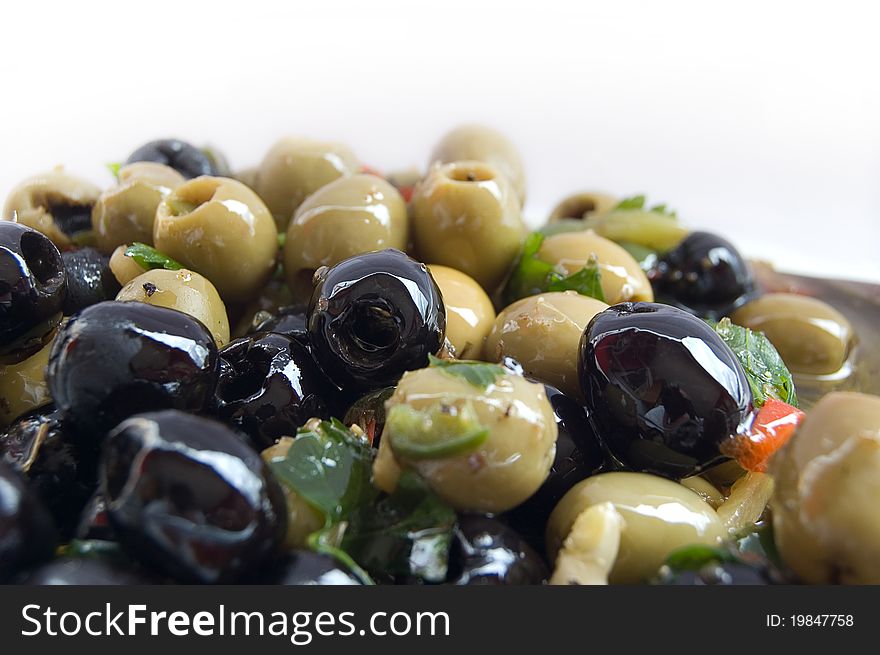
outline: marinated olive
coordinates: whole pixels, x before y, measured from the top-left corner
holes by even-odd
[[[232,341],[220,351],[220,374],[215,393],[216,416],[246,432],[256,447],[265,448],[273,444],[281,436],[294,434],[311,417],[329,418],[328,401],[332,405],[334,398],[323,374],[315,363],[308,348],[297,338],[270,332],[264,332]]]
[[[101,469],[102,488],[112,524],[126,550],[150,563],[159,570],[183,581],[209,583],[232,582],[246,572],[271,561],[283,540],[286,528],[286,514],[284,494],[259,455],[243,443],[232,430],[220,423],[174,410],[135,415],[120,424],[107,438]]]
[[[788,368],[795,373],[814,375],[826,375],[838,372],[844,365],[854,341],[854,330],[848,319],[838,311],[823,301],[806,296],[788,293],[769,293],[749,302],[735,311],[731,317],[734,323],[764,333],[779,353]]]
[[[615,456],[628,468],[680,479],[701,471],[723,459],[718,445],[740,429],[752,409],[752,396],[745,374],[735,355],[708,324],[682,310],[654,303],[623,303],[597,314],[587,327],[581,340],[578,364],[582,389],[598,432]]]
[[[288,485],[282,485],[286,502],[287,526],[284,544],[288,550],[306,547],[309,536],[325,526],[325,517]],[[282,460],[286,458],[294,440],[292,437],[282,437],[278,442],[262,451],[261,456],[267,464],[271,464],[274,460]]]
[[[549,216],[548,223],[552,224],[562,221],[571,220],[582,221],[583,227],[587,225],[586,220],[595,217],[603,215],[609,212],[619,204],[619,199],[607,194],[595,192],[581,192],[570,195],[558,203]]]
[[[440,264],[462,271],[477,281],[487,292],[492,293],[508,273],[516,258],[527,231],[522,219],[520,206],[506,178],[495,168],[486,163],[471,161],[458,161],[454,163],[434,166],[415,189],[411,204],[414,244],[421,258],[433,264]]]
[[[284,251],[284,267],[287,280],[296,297],[308,297],[311,291],[314,272],[322,266],[333,266],[350,257],[367,252],[389,248],[405,250],[408,239],[408,224],[406,204],[396,189],[384,180],[373,175],[359,174],[334,180],[317,190],[298,206],[287,229]]]
[[[394,392],[395,387],[391,386],[367,393],[350,406],[344,417],[343,422],[346,426],[356,425],[361,429],[374,447],[378,445],[380,436],[384,428],[386,417],[385,404]]]
[[[153,240],[156,248],[186,266],[208,278],[226,301],[244,301],[256,295],[275,270],[278,245],[276,228],[268,209],[254,192],[240,182],[226,178],[200,177],[182,185],[170,193],[158,206],[154,225]]]
[[[425,366],[429,355],[437,353],[443,345],[446,319],[442,296],[427,268],[399,251],[390,249],[353,257],[319,274],[308,312],[310,339],[317,359],[323,369],[337,385],[347,389],[364,391],[394,384],[405,371]]]
[[[679,548],[693,544],[718,544],[726,533],[714,510],[696,494],[677,483],[651,475],[639,473],[613,472],[592,476],[574,486],[564,497],[550,516],[547,529],[547,550],[552,562],[579,516],[589,508],[609,502],[622,519],[623,528],[619,532],[619,545],[609,579],[612,584],[628,584],[644,582],[655,574],[671,552]]]
[[[186,269],[174,270],[154,269],[140,275],[129,282],[121,289],[116,297],[116,301],[135,301],[178,310],[201,321],[210,330],[217,346],[222,347],[229,341],[230,331],[226,308],[214,285],[202,275]]]
[[[77,250],[65,252],[61,254],[67,281],[67,293],[63,306],[64,315],[71,315],[91,305],[107,300],[112,300],[120,289],[119,284],[109,267],[109,258],[92,248],[82,248]]]
[[[76,429],[92,442],[99,442],[108,430],[130,415],[147,410],[170,408],[198,411],[205,407],[213,392],[218,368],[217,348],[209,331],[202,323],[179,311],[137,302],[124,303],[109,301],[94,305],[73,316],[59,332],[50,355],[47,378],[51,394],[66,420],[70,420]]]
[[[0,460],[0,582],[4,582],[24,568],[48,559],[52,556],[57,536],[51,516],[37,496],[29,489],[19,475]]]
[[[64,428],[60,414],[53,406],[47,406],[20,418],[0,438],[0,458],[16,470],[27,480],[31,490],[38,496],[51,514],[63,537],[71,537],[76,527],[81,513],[97,485],[96,472],[97,451],[81,447]]]
[[[114,250],[109,260],[109,265],[110,269],[120,286],[125,286],[133,279],[147,272],[147,270],[130,257],[125,254],[128,249],[128,245],[121,245]]]
[[[285,334],[289,336],[303,336],[307,341],[307,305],[298,304],[278,308],[274,313],[265,311],[259,312],[254,316],[249,333],[270,332]]]
[[[581,270],[594,254],[601,276],[601,284],[606,302],[613,305],[624,301],[653,301],[653,292],[647,277],[633,257],[622,247],[590,230],[575,232],[569,232],[552,235],[545,238],[537,254],[538,259],[553,264],[560,273],[567,276]]]
[[[485,162],[497,168],[510,182],[515,190],[520,205],[524,204],[526,193],[526,184],[524,168],[518,151],[509,139],[496,130],[480,125],[462,125],[445,134],[435,147],[430,158],[430,164],[445,163],[468,160]]]
[[[82,586],[138,585],[155,584],[156,581],[140,572],[132,565],[102,557],[62,557],[46,564],[32,572],[24,580],[22,584],[42,586],[65,586],[69,585]]]
[[[92,208],[100,193],[100,189],[91,183],[66,173],[59,167],[47,173],[29,178],[17,186],[7,198],[2,215],[3,219],[12,220],[38,231],[46,236],[59,247],[68,247],[74,235],[91,229],[91,216]]]
[[[651,274],[651,280],[658,298],[680,307],[701,317],[720,318],[747,301],[755,286],[752,273],[748,264],[732,244],[719,236],[705,232],[692,232],[677,247],[661,256]]]
[[[160,139],[142,145],[129,155],[126,164],[131,164],[137,162],[153,162],[167,166],[179,172],[183,177],[188,179],[200,176],[211,176],[220,174],[210,158],[203,151],[184,141],[177,139]]]
[[[496,518],[476,515],[464,515],[459,518],[450,555],[450,573],[448,582],[457,585],[540,585],[548,576],[547,566],[538,553],[515,531]]]
[[[158,205],[173,190],[185,182],[185,178],[174,169],[159,163],[139,162],[124,166],[119,170],[117,186],[101,194],[92,211],[91,220],[97,248],[108,254],[121,245],[137,242],[149,244],[153,243],[153,226]]]
[[[499,367],[492,367],[494,381],[484,388],[438,365],[405,373],[386,405],[387,415],[378,457],[382,458],[383,448],[389,448],[399,465],[414,468],[435,492],[456,509],[463,511],[500,512],[508,510],[523,502],[539,489],[547,477],[554,459],[557,428],[553,411],[542,385],[530,382]],[[373,468],[376,483],[382,485],[389,481]]]
[[[456,356],[462,359],[475,359],[480,357],[483,349],[483,343],[492,328],[495,312],[491,301],[485,292],[474,279],[459,271],[445,266],[429,265],[429,271],[440,289],[446,310],[446,335],[455,350]]]
[[[45,335],[50,333],[60,319],[60,315],[66,292],[66,278],[63,261],[58,250],[46,236],[23,225],[6,221],[0,221],[0,355],[20,359],[34,353],[43,345]]]
[[[581,398],[577,360],[580,339],[585,328],[595,315],[609,307],[603,302],[580,294],[574,291],[547,293],[520,299],[500,312],[485,343],[484,358],[488,361],[500,361],[505,357],[511,357],[521,364],[526,375],[555,386],[575,398]]]
[[[51,399],[46,380],[46,369],[53,343],[51,339],[44,347],[26,359],[18,363],[0,366],[0,427],[8,425],[17,418],[34,409],[50,403]]]
[[[332,557],[328,555],[307,550],[293,550],[279,566],[273,568],[270,575],[265,576],[265,580],[260,579],[260,583],[288,586],[312,585],[319,586],[338,586],[361,585],[359,581],[343,566]]]
[[[340,144],[293,137],[285,137],[276,142],[262,161],[257,172],[253,187],[269,208],[276,220],[279,231],[285,230],[294,212],[307,197],[325,185],[341,177],[355,173],[359,166],[357,159],[348,147]]]
[[[880,488],[880,397],[856,392],[833,392],[823,397],[812,409],[795,434],[771,460],[769,471],[777,481],[771,504],[775,541],[784,561],[803,582],[815,584],[880,584],[880,562],[876,555],[880,548],[880,525],[876,504]]]

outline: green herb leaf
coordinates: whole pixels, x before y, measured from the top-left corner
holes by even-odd
[[[621,210],[634,210],[643,209],[646,201],[645,195],[636,195],[622,199],[612,211]]]
[[[280,232],[282,233],[278,233],[278,242],[279,248],[284,248],[286,241],[286,232]]]
[[[160,268],[168,270],[179,270],[183,268],[181,264],[152,247],[142,243],[136,242],[126,249],[125,256],[130,257],[144,269],[149,270]]]
[[[561,277],[556,274],[551,275],[551,279],[546,290],[553,292],[558,291],[574,290],[583,295],[605,302],[605,298],[601,282],[601,273],[596,259],[593,255],[582,269],[566,277]]]
[[[711,546],[703,544],[694,544],[676,550],[668,556],[665,563],[674,571],[698,570],[707,564],[714,562],[724,563],[740,561],[735,554],[725,548]]]
[[[446,578],[449,554],[456,518],[455,512],[432,492],[416,473],[406,470],[400,478],[396,491],[374,505],[360,507],[351,517],[341,541],[342,548],[365,568],[375,574],[415,576],[430,582],[441,582]]]
[[[755,406],[761,408],[768,397],[777,399],[796,407],[798,403],[792,375],[773,346],[762,332],[754,332],[747,328],[732,324],[728,318],[724,318],[716,323],[709,321],[717,333],[734,352],[744,369],[751,389]]]
[[[114,177],[118,179],[120,170],[122,166],[122,164],[118,162],[111,163],[105,164],[107,168]]]
[[[406,404],[394,405],[388,413],[385,428],[385,436],[389,439],[395,455],[409,460],[438,459],[456,456],[472,451],[485,442],[489,435],[489,429],[481,424],[472,405],[468,403],[461,406],[442,402],[425,410],[417,410]]]
[[[374,585],[375,583],[371,577],[339,544],[347,526],[346,522],[325,528],[308,536],[307,544],[313,551],[331,556],[344,565],[365,585]]]
[[[464,360],[448,360],[429,355],[430,367],[442,369],[444,373],[464,379],[474,386],[484,389],[495,383],[500,376],[504,375],[505,371],[502,366],[478,361]]]

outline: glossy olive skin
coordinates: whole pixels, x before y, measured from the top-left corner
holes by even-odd
[[[56,543],[57,535],[51,516],[37,496],[28,488],[24,480],[6,464],[0,461],[0,584],[24,568],[51,557]]]
[[[218,370],[217,349],[212,335],[203,324],[182,312],[142,303],[109,301],[91,306],[71,318],[56,337],[50,357],[47,376],[50,392],[63,416],[88,440],[97,442],[120,421],[135,413],[168,408],[198,411],[204,408],[213,394]]]
[[[0,221],[0,348],[6,352],[17,350],[16,341],[30,336],[34,329],[60,313],[65,298],[67,286],[64,264],[60,253],[53,243],[44,235],[23,225],[6,221]],[[36,349],[28,347],[31,353]]]
[[[677,247],[661,256],[649,277],[659,300],[673,304],[699,316],[709,318],[720,318],[745,302],[754,291],[755,285],[751,269],[737,249],[728,241],[717,235],[705,232],[691,232]]]
[[[67,293],[63,306],[64,315],[71,315],[91,305],[107,300],[113,300],[121,287],[109,267],[109,257],[92,248],[87,247],[72,251],[67,251],[61,254],[67,281]]]
[[[291,336],[298,335],[307,338],[307,305],[299,305],[282,306],[275,313],[263,312],[261,316],[256,316],[249,333],[266,332],[272,332]]]
[[[445,336],[446,315],[441,293],[426,267],[393,248],[354,257],[344,261],[320,275],[309,305],[308,318],[309,337],[317,359],[323,369],[336,384],[348,390],[366,391],[394,384],[404,372],[428,365],[428,355],[436,354],[442,346]]]
[[[250,570],[271,561],[283,540],[286,528],[286,507],[283,492],[258,453],[245,445],[231,429],[218,422],[173,410],[136,415],[121,423],[107,438],[101,465],[101,488],[106,497],[109,517],[125,549],[180,581],[208,583],[232,582]]]
[[[581,340],[578,364],[582,389],[598,433],[613,454],[629,469],[680,479],[699,472],[724,459],[717,448],[720,442],[738,431],[752,409],[752,396],[745,374],[735,355],[709,325],[685,311],[657,303],[622,303],[597,314],[587,327]]]
[[[184,177],[188,179],[204,175],[216,175],[220,174],[209,157],[204,152],[187,142],[177,139],[161,139],[146,143],[132,152],[126,160],[126,164],[131,164],[137,162],[154,162],[168,166],[176,170]]]
[[[549,574],[546,564],[539,554],[514,530],[495,517],[476,515],[461,515],[458,522],[450,555],[450,572],[448,583],[456,585],[538,585],[545,581]]]
[[[292,435],[311,417],[329,418],[330,387],[306,346],[299,339],[281,334],[264,332],[232,341],[219,352],[220,372],[214,399],[216,415],[222,420],[235,426],[249,435],[255,448],[261,449],[269,447],[281,436]]]
[[[65,586],[69,585],[84,586],[137,585],[157,584],[156,580],[138,571],[136,567],[102,557],[62,557],[46,564],[32,572],[23,580],[23,584],[43,586]]]
[[[484,340],[491,330],[496,316],[491,300],[485,292],[473,278],[457,270],[442,265],[429,265],[429,269],[442,293],[447,314],[446,336],[455,350],[456,357],[463,359],[479,359],[482,352]]]
[[[76,528],[80,515],[97,485],[96,468],[98,456],[97,450],[86,447],[76,441],[63,424],[60,413],[51,405],[39,409],[17,420],[0,438],[0,458],[17,471],[27,480],[30,488],[42,501],[53,518],[63,538],[71,537]]]

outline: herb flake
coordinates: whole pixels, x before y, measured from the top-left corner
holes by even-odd
[[[170,257],[150,246],[139,242],[136,242],[126,249],[125,256],[132,258],[136,263],[146,270],[158,269],[175,270],[183,269],[182,265]]]

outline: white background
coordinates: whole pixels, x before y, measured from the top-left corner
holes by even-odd
[[[513,2],[411,1],[311,2],[119,0],[93,3],[4,2],[0,14],[0,197],[22,178],[60,163],[104,186],[112,181],[103,164],[120,160],[144,140],[173,135],[223,148],[236,168],[255,164],[278,135],[288,133],[347,141],[365,163],[381,168],[423,165],[433,143],[446,129],[462,121],[483,121],[507,131],[524,152],[530,188],[526,214],[537,225],[560,197],[579,188],[626,194],[646,192],[650,200],[668,202],[690,226],[724,232],[748,255],[768,258],[791,270],[880,281],[880,18],[870,2],[610,2]]]

